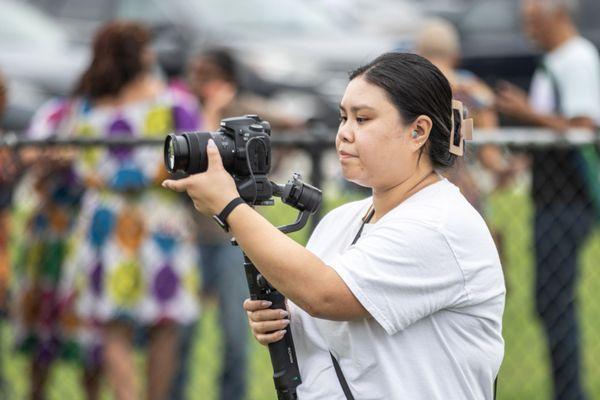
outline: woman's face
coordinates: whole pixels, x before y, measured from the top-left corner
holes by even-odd
[[[193,91],[201,100],[207,99],[214,96],[214,92],[218,90],[219,86],[214,84],[226,81],[225,75],[223,73],[217,65],[209,59],[203,57],[199,57],[192,62],[190,70],[190,84]]]
[[[349,82],[340,105],[340,123],[336,139],[336,147],[343,173],[346,179],[359,185],[376,189],[383,189],[395,186],[407,179],[416,169],[419,148],[417,139],[411,138],[411,131],[415,128],[410,125],[405,125],[397,109],[391,102],[383,89],[366,81],[364,77],[360,76]]]
[[[157,59],[156,55],[154,51],[150,46],[147,46],[142,50],[141,55],[141,59],[142,67],[147,71],[151,71],[154,66],[157,60]]]

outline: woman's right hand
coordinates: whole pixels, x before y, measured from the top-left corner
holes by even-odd
[[[259,343],[265,345],[279,341],[283,338],[287,330],[287,326],[289,325],[288,312],[280,309],[268,309],[271,304],[269,301],[245,299],[243,306],[247,313],[250,327],[254,336]]]

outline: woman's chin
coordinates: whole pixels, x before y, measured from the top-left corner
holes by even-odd
[[[371,187],[368,182],[365,182],[365,180],[360,178],[361,177],[354,176],[350,174],[346,174],[344,171],[344,178],[348,181],[362,187]]]

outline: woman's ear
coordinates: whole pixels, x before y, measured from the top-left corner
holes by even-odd
[[[410,134],[409,134],[411,141],[414,145],[416,150],[422,147],[427,141],[433,125],[433,123],[430,117],[426,115],[419,115],[415,120],[410,126]]]

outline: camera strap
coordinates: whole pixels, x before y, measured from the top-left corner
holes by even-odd
[[[354,398],[339,364],[337,360],[334,356],[330,350],[330,354],[336,374],[347,400],[354,400]],[[356,244],[361,235],[365,225],[367,223],[371,220],[373,216],[375,211],[372,205],[362,219],[362,223],[358,231],[351,244],[352,245]]]

